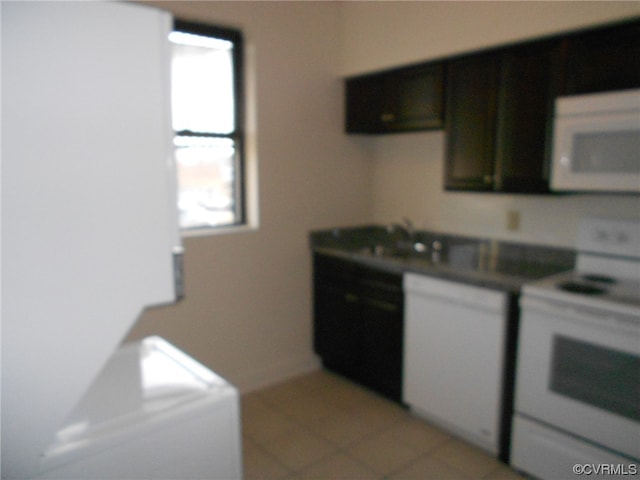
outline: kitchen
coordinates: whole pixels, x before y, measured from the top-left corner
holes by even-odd
[[[310,230],[366,223],[389,223],[407,215],[420,228],[558,246],[573,246],[579,220],[586,214],[638,217],[638,197],[614,195],[585,195],[546,197],[452,193],[442,191],[444,135],[440,131],[379,138],[346,137],[343,132],[343,92],[340,77],[353,74],[639,15],[636,2],[567,3],[491,3],[469,2],[381,3],[159,2],[159,6],[181,17],[236,26],[244,31],[248,45],[250,116],[248,131],[255,150],[251,160],[258,179],[254,200],[258,211],[256,227],[212,236],[190,237],[184,240],[187,297],[180,304],[146,311],[129,336],[130,340],[151,334],[160,334],[236,384],[245,392],[318,368],[311,347],[311,264],[307,237]],[[513,233],[505,228],[508,212],[518,212],[521,227]]]
[[[329,129],[340,137],[332,141],[314,135],[308,140],[322,142],[318,149],[335,148],[342,144],[351,151],[336,165],[332,165],[336,158],[323,157],[322,168],[305,162],[319,150],[309,148],[295,160],[287,172],[299,171],[301,160],[309,173],[313,172],[312,180],[307,176],[286,185],[276,184],[279,192],[288,190],[299,199],[288,208],[297,209],[273,221],[280,223],[286,217],[300,222],[298,234],[284,235],[286,251],[275,250],[272,257],[281,270],[275,274],[296,278],[298,292],[292,296],[310,302],[308,288],[311,271],[299,278],[294,270],[310,264],[308,247],[299,243],[306,235],[302,227],[313,215],[314,209],[344,215],[359,204],[345,195],[357,195],[355,190],[366,176],[349,182],[347,191],[337,191],[338,183],[350,178],[354,160],[363,157],[369,170],[370,216],[343,220],[338,218],[317,225],[309,225],[309,230],[369,223],[389,224],[408,216],[418,228],[557,246],[574,246],[579,221],[586,214],[637,216],[637,197],[630,195],[582,195],[556,196],[500,195],[445,192],[442,187],[445,136],[442,131],[381,136],[359,136],[341,137],[342,121],[342,95],[338,92],[339,102]],[[531,11],[508,11],[525,7],[502,3],[494,10],[492,4],[448,6],[459,10],[449,11],[440,4],[430,5],[410,3],[393,9],[393,16],[405,15],[395,23],[384,23],[391,13],[382,6],[344,4],[343,20],[347,47],[342,54],[349,60],[342,60],[341,75],[349,75],[457,52],[451,36],[455,36],[460,43],[460,31],[452,32],[451,24],[429,33],[431,39],[449,39],[446,47],[444,41],[426,41],[416,26],[429,21],[419,15],[451,15],[455,18],[490,18],[483,31],[478,25],[478,32],[467,27],[460,29],[474,32],[473,40],[457,51],[480,48],[490,44],[494,26],[508,23],[492,16],[501,13],[510,18],[532,18],[536,11],[535,4],[531,5]],[[277,324],[285,319],[278,313],[271,313],[271,308],[283,308],[286,304],[292,312],[297,306],[283,300],[284,279],[277,279],[275,285],[281,286],[274,300],[264,300],[255,312],[242,314],[254,316],[257,328],[261,335],[273,336],[272,348],[262,342],[257,348],[268,347],[266,354],[278,352],[276,362],[284,361],[290,348],[278,342],[284,337],[275,338],[274,321],[263,326],[261,310],[269,312],[269,318],[274,317]],[[307,213],[299,212],[319,186],[323,177],[332,185],[323,185],[324,193],[315,204],[309,203]],[[520,214],[520,226],[515,232],[507,229],[507,216],[512,210]],[[251,297],[265,292],[264,280],[257,289],[254,278],[246,280],[255,287]],[[291,358],[291,375],[296,367],[302,371],[306,365],[303,358],[297,363]],[[298,321],[286,328],[286,339],[301,327]],[[254,372],[255,382],[267,381],[267,371]],[[265,193],[261,182],[261,191],[267,203],[261,203],[262,209],[275,200]],[[260,178],[263,183],[267,166],[263,157],[260,166]],[[265,370],[270,364],[262,358],[254,363]],[[260,276],[268,270],[256,268],[247,271]],[[203,242],[205,239],[186,239],[188,261],[189,242]],[[327,202],[345,202],[344,206],[328,207]],[[223,355],[208,348],[204,355]],[[161,319],[169,324],[171,316],[162,314]],[[245,321],[232,328],[234,332],[245,326]],[[404,25],[400,32],[393,31],[393,25]],[[238,351],[255,351],[256,344]],[[500,44],[521,37],[494,41]],[[269,260],[260,256],[255,265]],[[270,229],[263,216],[262,228]],[[228,307],[248,309],[252,307],[235,305]],[[146,318],[137,326],[150,325]],[[297,118],[309,118],[303,111]],[[216,293],[204,292],[205,299]],[[221,328],[216,321],[210,328]],[[278,114],[276,122],[286,120]],[[280,255],[285,256],[279,262],[274,259]],[[297,235],[298,250],[293,246]],[[306,333],[306,342],[310,341],[310,333]],[[539,30],[534,36],[549,30]],[[312,307],[307,302],[306,313]],[[367,57],[369,64],[361,65]],[[294,262],[296,250],[300,254]],[[246,344],[250,339],[238,340]],[[419,48],[423,48],[421,53],[414,52]],[[307,31],[315,31],[308,25]],[[264,135],[260,128],[258,136]],[[233,298],[233,290],[228,293]]]
[[[637,16],[640,12],[635,2],[452,2],[358,2],[228,3],[176,2],[161,2],[162,7],[184,17],[241,27],[247,37],[249,65],[249,98],[256,98],[255,111],[249,113],[249,135],[257,145],[256,161],[259,178],[258,193],[259,227],[229,234],[185,238],[185,282],[189,293],[179,305],[147,311],[130,334],[132,338],[154,333],[170,339],[246,391],[316,367],[311,348],[311,262],[307,236],[311,230],[370,223],[387,224],[409,217],[417,228],[573,248],[580,219],[587,214],[639,218],[637,195],[590,195],[540,196],[444,192],[442,187],[444,140],[442,131],[373,137],[347,136],[343,133],[343,86],[340,77],[526,38]],[[509,211],[520,211],[520,229],[514,232],[507,230],[506,218]],[[425,35],[421,25],[433,23],[433,31]]]

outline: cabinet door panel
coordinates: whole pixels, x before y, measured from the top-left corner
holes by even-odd
[[[567,39],[568,49],[567,77],[566,94],[580,94],[603,91],[637,88],[640,84],[640,20],[629,23],[572,36]]]
[[[365,293],[362,298],[363,334],[362,364],[361,364],[363,380],[373,389],[397,401],[401,401],[402,386],[403,303],[402,295],[388,299],[376,294]]]
[[[361,352],[361,341],[362,333],[361,329],[359,297],[357,293],[347,288],[340,288],[324,285],[316,285],[314,295],[314,348],[317,354],[321,356],[326,365],[350,377],[359,377]]]
[[[390,107],[390,114],[394,119],[390,124],[390,128],[396,130],[415,130],[442,127],[443,106],[442,95],[443,74],[441,64],[408,70],[388,78],[388,86],[389,96],[392,103]]]
[[[314,350],[321,356],[324,366],[396,401],[401,402],[403,328],[404,323],[403,310],[402,275],[364,266],[354,262],[314,253]]]
[[[377,133],[382,131],[384,127],[381,117],[381,112],[383,109],[383,102],[385,95],[385,83],[382,78],[372,76],[353,79],[349,79],[346,83],[346,131],[350,133]]]
[[[561,88],[560,64],[562,51],[560,42],[552,41],[505,49],[501,54],[500,84],[499,88],[496,154],[495,189],[499,191],[514,192],[548,192],[548,168],[551,150],[553,103]]]
[[[442,128],[443,119],[443,73],[442,64],[435,63],[352,78],[346,81],[346,133],[385,133]]]
[[[447,91],[446,114],[447,143],[445,181],[445,188],[450,189],[466,189],[489,190],[493,188],[493,173],[495,142],[496,95],[498,76],[498,57],[494,53],[467,57],[453,61],[447,65]]]

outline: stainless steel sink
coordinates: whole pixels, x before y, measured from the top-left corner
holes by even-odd
[[[428,247],[423,242],[411,242],[404,241],[400,242],[397,242],[391,245],[378,244],[367,247],[361,250],[361,253],[375,257],[408,258],[429,258],[430,252]]]

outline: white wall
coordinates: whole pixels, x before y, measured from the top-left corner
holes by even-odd
[[[442,187],[444,175],[444,131],[387,136],[366,140],[375,171],[374,180],[374,220],[380,223],[390,223],[407,216],[419,227],[437,231],[551,245],[574,247],[579,219],[586,215],[640,218],[640,198],[636,195],[525,195],[463,192],[445,192]],[[514,210],[520,213],[520,229],[515,232],[507,230],[507,213]]]
[[[311,229],[371,221],[371,164],[342,132],[342,84],[336,73],[338,53],[338,5],[332,2],[161,2],[156,4],[183,18],[240,28],[245,35],[254,100],[249,107],[254,120],[250,136],[256,147],[254,160],[259,170],[259,229],[238,233],[185,239],[185,265],[186,299],[178,305],[147,311],[129,336],[129,340],[156,333],[174,343],[245,390],[312,367],[316,365],[311,346],[311,273],[308,234]]]
[[[440,231],[562,246],[574,246],[578,221],[587,214],[638,218],[640,214],[640,197],[629,195],[580,195],[546,196],[462,193],[444,192],[443,187],[444,133],[440,131],[372,137],[351,137],[354,144],[370,157],[374,169],[373,192],[374,220],[381,223],[396,221],[405,216],[411,218],[417,226]],[[346,2],[343,13],[344,44],[341,53],[341,73],[351,74],[399,65],[523,39],[606,22],[624,17],[640,15],[640,2]],[[521,227],[516,233],[506,229],[506,215],[511,209],[520,213]]]
[[[640,15],[640,4],[635,1],[449,1],[371,1],[343,2],[342,29],[343,34],[340,63],[340,72],[348,75],[415,62],[488,47],[532,37],[536,37]]]
[[[311,273],[307,234],[312,229],[377,221],[386,222],[408,215],[421,226],[448,231],[503,236],[502,212],[517,207],[522,211],[522,239],[561,244],[571,243],[573,223],[593,205],[607,213],[634,210],[635,199],[560,200],[503,196],[443,193],[442,188],[442,133],[422,133],[370,139],[343,135],[343,95],[341,75],[413,61],[523,36],[624,15],[636,8],[635,3],[544,2],[537,4],[503,1],[490,6],[480,2],[386,2],[158,1],[154,4],[184,18],[242,28],[247,42],[251,85],[253,122],[249,137],[257,148],[252,159],[258,169],[260,228],[240,233],[185,239],[185,267],[187,298],[179,304],[145,312],[128,339],[159,333],[246,391],[315,366],[311,345]],[[553,219],[547,219],[549,202],[553,202]]]

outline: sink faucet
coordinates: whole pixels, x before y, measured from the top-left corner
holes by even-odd
[[[387,231],[390,235],[396,232],[402,232],[406,239],[412,241],[415,237],[416,232],[413,223],[407,217],[403,217],[402,224],[395,223],[391,224],[387,227]]]

